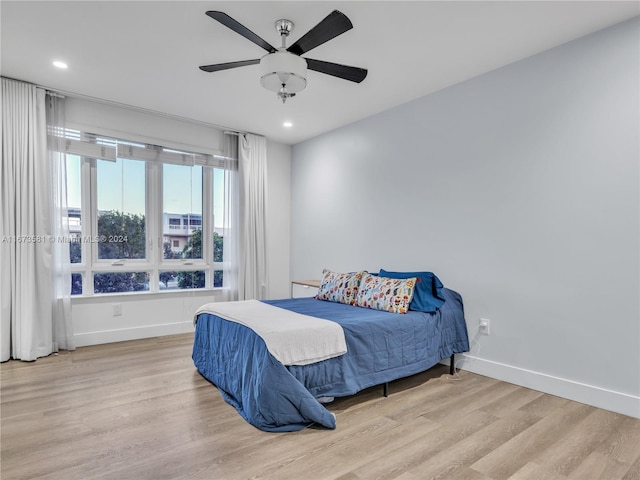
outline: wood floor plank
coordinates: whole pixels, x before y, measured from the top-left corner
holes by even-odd
[[[568,477],[569,480],[582,480],[586,479],[601,480],[622,479],[627,469],[627,466],[617,461],[597,452],[592,452]]]
[[[416,424],[412,430],[391,420],[384,417],[361,425],[356,429],[351,429],[347,436],[335,435],[335,439],[330,443],[326,443],[320,440],[317,447],[309,445],[302,451],[293,451],[286,464],[272,462],[255,475],[247,478],[254,480],[273,478],[295,479],[300,477],[301,468],[304,468],[306,478],[310,480],[320,480],[334,476],[341,476],[352,473],[354,466],[360,465],[380,456],[379,445],[383,442],[392,445],[399,443],[405,445],[420,437],[424,431],[430,431],[434,426],[425,423],[426,430],[422,430],[422,425]]]
[[[638,458],[629,468],[625,474],[622,478],[622,480],[640,480],[640,458]]]
[[[454,411],[459,415],[464,415],[464,414],[478,409],[485,404],[495,399],[503,397],[516,390],[520,387],[503,382],[498,382],[493,384],[489,384],[481,388],[477,388],[465,395],[460,395],[455,397],[450,401],[443,405],[433,405],[422,415],[432,420],[441,420],[447,417]]]
[[[509,480],[566,480],[565,476],[556,472],[551,472],[544,470],[544,468],[537,464],[532,462],[528,462],[509,477]]]
[[[379,386],[326,405],[338,417],[335,431],[317,427],[290,433],[266,433],[248,424],[223,399],[217,389],[197,373],[191,358],[193,334],[179,335],[82,348],[30,362],[9,361],[0,365],[0,477],[4,480],[112,480],[250,480],[423,480],[427,479],[476,480],[563,478],[569,480],[638,480],[640,461],[640,420],[605,411],[463,371],[456,377],[449,377],[446,365],[391,383],[389,397],[383,397]]]
[[[449,448],[495,421],[496,417],[491,416],[479,410],[476,410],[465,415],[447,419],[448,421],[440,423],[440,427],[424,436],[398,448],[385,448],[385,453],[375,460],[355,469],[355,473],[366,479],[392,479],[405,472],[411,470],[437,454]]]
[[[640,433],[639,420],[625,416],[619,426],[598,446],[597,451],[626,465],[630,465],[637,461],[640,451],[638,447],[640,444]]]
[[[569,431],[544,457],[537,461],[544,472],[553,472],[565,476],[569,475],[610,435],[621,425],[625,417],[615,413],[602,410],[595,410],[586,417],[573,425],[568,425]]]
[[[532,401],[519,408],[523,411],[542,417],[546,416],[557,410],[559,408],[569,404],[569,400],[555,396],[549,395],[542,395],[535,398]]]
[[[456,474],[457,476],[454,480],[491,480],[490,478],[470,468],[466,468]]]
[[[443,479],[456,478],[470,466],[537,422],[540,418],[523,412],[515,411],[510,415],[502,417],[457,443],[433,456],[426,461],[411,469],[410,472],[424,479]]]
[[[570,403],[557,409],[520,434],[506,442],[501,446],[475,463],[471,467],[497,480],[508,478],[525,465],[548,452],[550,448],[566,435],[568,427],[572,425],[594,411],[594,408],[575,402]]]
[[[510,415],[513,411],[518,410],[525,406],[540,399],[544,394],[537,391],[524,388],[518,388],[503,396],[498,397],[486,403],[480,407],[482,410],[492,415],[499,416],[505,416]],[[535,411],[530,413],[535,415]]]

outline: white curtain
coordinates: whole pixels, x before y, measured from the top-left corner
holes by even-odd
[[[224,167],[225,175],[225,196],[223,220],[223,281],[224,301],[230,301],[238,300],[238,270],[239,248],[239,183],[238,160],[238,140],[235,134],[225,133],[225,163]]]
[[[64,162],[52,163],[53,154],[47,152],[47,113],[61,106],[59,101],[47,102],[46,93],[43,89],[21,82],[2,78],[2,138],[1,142],[2,162],[0,169],[0,320],[0,362],[11,358],[29,361],[49,354],[61,348],[73,349],[68,291],[62,281],[71,281],[61,268],[65,262],[61,254],[64,250],[57,235],[61,234],[62,216],[66,211],[60,201],[63,195],[66,200]],[[62,118],[57,114],[51,114],[51,120]],[[66,264],[68,269],[68,244],[66,252]]]
[[[68,220],[66,155],[64,146],[65,142],[64,137],[56,134],[65,128],[65,115],[64,98],[50,93],[47,97],[47,114],[48,148],[47,164],[51,170],[49,175],[50,189],[50,216],[55,241],[52,242],[52,262],[54,294],[53,313],[53,351],[64,350],[75,350],[75,345],[73,338],[70,295],[71,291],[71,275],[70,252],[69,244],[61,240],[70,238]]]
[[[268,288],[267,281],[267,249],[266,238],[267,182],[267,169],[266,138],[250,134],[244,134],[239,137],[238,154],[240,185],[240,217],[241,233],[239,241],[240,249],[238,280],[238,296],[240,300],[249,299],[263,299],[267,297]]]

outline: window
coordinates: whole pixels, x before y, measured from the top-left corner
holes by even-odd
[[[214,222],[214,214],[224,210],[224,165],[214,156],[175,150],[82,132],[68,130],[62,134],[66,137],[68,224],[72,275],[72,295],[87,296],[114,293],[154,292],[187,289],[206,289],[222,287],[222,262],[223,240],[221,226]]]
[[[67,155],[67,216],[64,220],[68,229],[70,237],[69,239],[70,247],[70,259],[71,263],[82,263],[82,252],[80,240],[82,234],[81,201],[81,158],[76,155]]]
[[[183,249],[175,249],[181,245],[180,240],[174,240],[172,249],[166,243],[163,247],[163,266],[173,268],[159,273],[159,282],[167,289],[206,288],[205,270],[193,270],[199,264],[191,260],[203,260],[207,256],[202,247],[203,185],[205,172],[204,167],[196,165],[192,166],[186,165],[164,164],[162,168],[163,174],[163,190],[162,201],[163,215],[175,220],[181,219],[182,230],[173,234],[181,234]]]
[[[102,260],[133,259],[146,259],[147,234],[146,219],[146,200],[145,196],[146,188],[146,166],[144,161],[117,158],[115,162],[100,160],[96,160],[97,210],[98,259]]]

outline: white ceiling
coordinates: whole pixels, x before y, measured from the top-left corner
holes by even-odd
[[[39,84],[53,89],[116,102],[201,121],[227,128],[261,134],[280,142],[293,144],[438,90],[638,15],[640,11],[638,1],[427,1],[287,2],[134,1],[2,1],[1,6],[1,75]],[[259,58],[267,52],[205,15],[206,10],[223,11],[276,47],[280,41],[272,23],[283,17],[296,23],[289,45],[336,8],[348,16],[355,28],[304,55],[311,58],[367,68],[368,76],[360,85],[309,70],[307,88],[284,105],[260,85],[257,65],[213,73],[200,72],[198,65]],[[64,60],[70,67],[62,72],[51,65],[54,59]],[[281,126],[286,119],[294,124],[290,129]]]

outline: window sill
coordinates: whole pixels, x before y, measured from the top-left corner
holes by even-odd
[[[221,288],[215,288],[213,289],[195,289],[177,290],[153,292],[136,292],[108,293],[89,296],[71,296],[71,304],[77,304],[105,303],[117,301],[151,301],[160,298],[170,298],[217,297],[222,297],[225,289]]]

